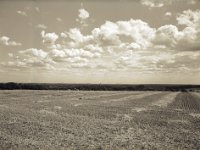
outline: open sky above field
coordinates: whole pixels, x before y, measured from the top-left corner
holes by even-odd
[[[0,82],[46,82],[79,83],[169,83],[200,84],[200,0],[81,0],[0,0]]]

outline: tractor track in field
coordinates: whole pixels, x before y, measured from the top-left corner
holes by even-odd
[[[180,93],[176,96],[174,101],[171,103],[170,103],[168,107],[171,108],[179,110],[185,110],[191,112],[200,112],[200,97],[197,96],[191,93],[187,92],[184,92]]]

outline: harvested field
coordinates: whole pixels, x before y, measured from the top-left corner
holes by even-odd
[[[176,96],[176,97],[174,102],[170,104],[170,107],[183,110],[185,111],[200,112],[200,97],[197,96],[192,93],[184,92],[180,93]]]
[[[107,91],[44,91],[14,90],[12,91],[0,91],[0,149],[17,149],[21,150],[26,149],[74,149],[106,149],[110,150],[133,149],[200,149],[200,98],[198,94],[185,92],[147,92]]]

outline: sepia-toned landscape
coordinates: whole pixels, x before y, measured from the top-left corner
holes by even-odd
[[[132,91],[56,91],[10,90],[2,90],[0,94],[0,149],[49,149],[53,150],[58,149],[106,149],[110,150],[133,149],[200,149],[200,92],[188,92]]]
[[[0,150],[144,150],[200,150],[200,0],[0,0]]]

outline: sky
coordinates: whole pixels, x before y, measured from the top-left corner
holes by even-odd
[[[0,0],[0,82],[17,82],[40,83],[91,83],[132,84],[200,84],[200,0],[55,0]]]

